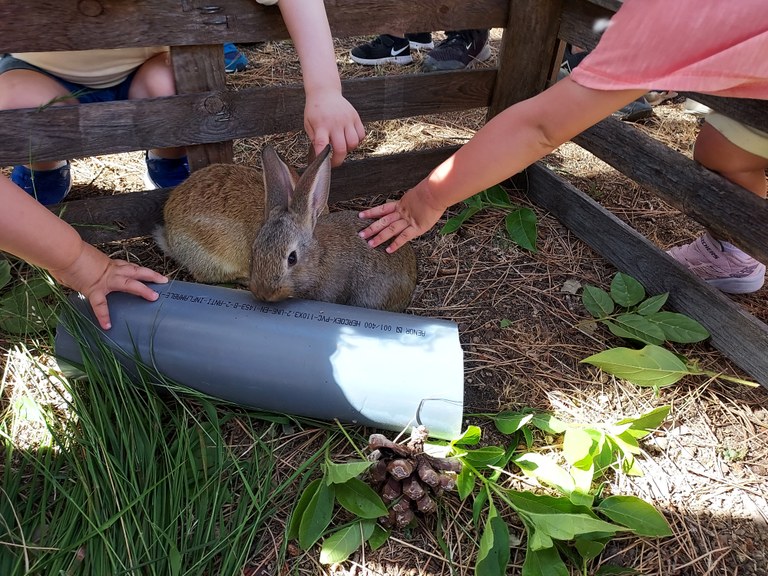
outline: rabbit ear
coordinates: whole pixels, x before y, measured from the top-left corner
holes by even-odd
[[[274,207],[280,205],[288,207],[292,197],[294,189],[298,183],[299,177],[296,171],[285,163],[271,146],[265,146],[262,151],[262,157],[263,175],[265,194],[265,216],[267,216]]]
[[[331,160],[331,146],[327,145],[323,150],[312,162],[302,174],[295,188],[294,196],[291,200],[291,208],[298,214],[302,216],[308,226],[314,227],[319,215],[326,210],[330,186]]]

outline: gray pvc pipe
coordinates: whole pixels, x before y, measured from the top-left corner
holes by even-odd
[[[250,408],[322,419],[354,423],[399,431],[417,423],[427,426],[432,437],[450,439],[460,436],[463,410],[463,353],[459,341],[457,325],[448,321],[306,300],[289,300],[279,303],[257,302],[248,291],[177,281],[166,284],[152,284],[161,297],[154,303],[121,292],[108,295],[112,327],[108,332],[98,328],[86,301],[74,294],[71,300],[78,312],[90,319],[98,338],[108,345],[127,369],[134,370],[136,358],[155,369],[166,378],[209,395]],[[62,320],[58,326],[55,342],[56,355],[70,365],[82,366],[81,345]]]

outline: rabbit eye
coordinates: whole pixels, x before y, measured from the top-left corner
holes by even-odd
[[[295,251],[292,251],[289,255],[287,261],[289,266],[294,266],[297,262],[297,255]]]

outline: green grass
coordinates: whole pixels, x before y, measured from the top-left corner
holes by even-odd
[[[311,457],[288,469],[279,462],[276,447],[287,443],[282,429],[287,418],[270,418],[223,404],[167,383],[159,389],[146,374],[131,381],[112,355],[101,343],[82,347],[85,377],[69,380],[58,374],[59,402],[37,406],[51,440],[25,447],[13,434],[25,412],[10,404],[0,414],[0,575],[26,574],[103,576],[109,574],[185,575],[240,574],[249,559],[260,556],[260,547],[271,546],[273,555],[283,555],[285,546],[279,533],[274,541],[265,533],[270,522],[283,526],[291,504],[334,434],[327,429],[323,446]],[[79,342],[87,341],[82,323],[76,331]]]

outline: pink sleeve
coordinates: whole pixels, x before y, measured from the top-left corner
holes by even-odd
[[[598,45],[571,73],[572,79],[585,87],[604,90],[637,89],[691,91],[746,98],[768,99],[768,7],[765,0],[627,0],[614,16]]]

